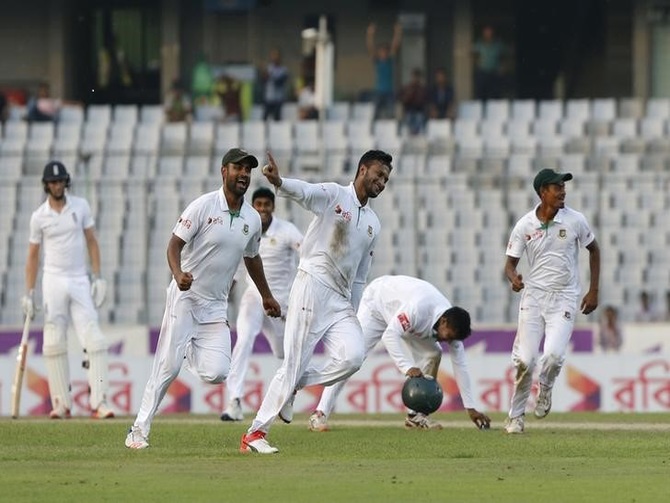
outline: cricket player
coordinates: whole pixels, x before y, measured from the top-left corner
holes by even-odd
[[[68,353],[67,331],[71,321],[78,339],[88,355],[89,366],[90,406],[93,418],[112,418],[114,414],[107,404],[108,383],[107,342],[100,328],[96,308],[104,302],[106,291],[106,281],[100,277],[100,252],[90,207],[86,200],[68,193],[70,185],[70,176],[64,164],[58,161],[50,161],[44,168],[42,181],[47,198],[31,216],[28,253],[25,276],[26,293],[22,300],[23,313],[31,319],[35,316],[34,293],[39,265],[40,249],[43,248],[43,272],[42,283],[44,318],[43,341],[43,354],[46,366],[52,409],[49,416],[54,419],[71,417],[72,402]],[[86,255],[87,250],[91,271],[89,279]]]
[[[381,340],[399,370],[408,378],[426,375],[437,378],[442,354],[441,341],[449,344],[449,353],[464,406],[475,425],[480,428],[489,428],[491,418],[475,410],[463,341],[471,334],[470,315],[465,309],[455,306],[433,285],[421,279],[399,275],[387,275],[376,278],[365,288],[357,315],[363,330],[366,356]],[[313,431],[328,431],[327,419],[346,381],[341,381],[324,389],[316,411],[309,417],[309,428]],[[424,414],[409,410],[405,422],[406,428],[427,429],[441,429],[442,425]]]
[[[247,287],[241,297],[236,325],[237,329],[237,339],[233,350],[230,371],[226,383],[228,406],[221,416],[222,421],[240,421],[244,418],[241,403],[244,381],[256,336],[262,331],[276,357],[282,360],[284,355],[283,346],[285,319],[269,317],[263,309],[261,296],[256,287],[247,279]],[[290,287],[296,274],[300,247],[304,236],[293,223],[274,216],[275,204],[275,193],[271,190],[262,186],[252,194],[252,205],[261,215],[262,231],[259,253],[262,259],[266,278],[273,294],[280,304],[282,312],[286,313]]]
[[[152,421],[169,386],[178,375],[184,359],[192,372],[205,382],[214,384],[224,382],[229,371],[231,354],[229,325],[227,318],[227,299],[236,269],[243,257],[246,267],[262,298],[263,309],[271,316],[281,316],[280,306],[272,295],[264,274],[259,248],[262,227],[259,213],[243,198],[250,184],[251,170],[259,165],[256,158],[240,148],[232,148],[223,156],[221,170],[223,185],[220,189],[201,196],[189,204],[176,223],[167,250],[168,263],[173,276],[167,290],[166,306],[153,365],[138,414],[125,439],[125,446],[132,449],[147,449]]]
[[[551,169],[543,169],[534,177],[533,188],[540,198],[540,203],[517,222],[511,233],[506,254],[505,274],[515,292],[522,292],[519,309],[518,327],[512,352],[512,360],[516,370],[515,384],[505,428],[507,433],[517,434],[524,432],[524,415],[532,384],[533,373],[540,351],[541,340],[545,335],[544,350],[540,359],[539,390],[534,413],[537,418],[544,418],[551,410],[553,385],[562,368],[577,313],[580,293],[578,254],[580,246],[589,251],[590,282],[588,291],[582,299],[578,309],[586,315],[597,308],[600,270],[600,253],[597,241],[584,215],[565,206],[565,183],[574,177],[569,173],[558,173]],[[517,271],[517,264],[525,251],[529,264],[529,272],[526,279]]]
[[[356,312],[370,267],[373,250],[381,227],[377,216],[368,204],[370,198],[375,198],[384,190],[392,169],[392,156],[382,151],[372,150],[365,153],[360,159],[354,181],[347,186],[331,183],[308,183],[301,180],[282,178],[274,160],[269,153],[269,164],[264,167],[264,174],[280,195],[290,198],[315,214],[305,235],[297,274],[290,292],[286,322],[283,363],[272,380],[256,416],[246,434],[242,435],[240,451],[268,454],[279,452],[264,438],[278,415],[284,422],[291,422],[293,414],[293,401],[297,390],[312,384],[333,384],[348,377],[361,366],[364,355],[363,333]],[[317,365],[310,362],[316,345],[321,339],[324,343],[325,363]]]

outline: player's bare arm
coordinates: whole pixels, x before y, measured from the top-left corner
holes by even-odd
[[[507,278],[510,282],[513,291],[518,292],[523,289],[525,285],[524,286],[522,275],[518,273],[517,269],[516,269],[520,258],[515,257],[507,256],[505,267],[505,274]]]
[[[261,258],[260,255],[256,255],[254,258],[244,257],[244,262],[250,277],[258,289],[263,301],[264,310],[268,316],[275,317],[281,317],[281,307],[272,294],[266,279]]]
[[[168,244],[167,251],[167,257],[169,266],[178,288],[183,291],[189,290],[193,280],[193,275],[189,272],[185,272],[181,270],[181,252],[186,243],[180,238],[173,234]]]
[[[581,303],[581,310],[584,314],[588,314],[592,312],[597,308],[599,300],[599,287],[600,265],[600,250],[597,242],[595,239],[586,247],[589,252],[590,280],[589,288]]]
[[[35,289],[36,282],[39,263],[40,246],[39,244],[29,243],[27,260],[25,273],[26,275],[26,291],[28,292]]]
[[[263,167],[262,172],[266,178],[273,186],[279,188],[282,184],[282,179],[279,173],[279,169],[277,165],[275,160],[269,151],[267,153],[268,159],[268,163]]]
[[[101,262],[100,257],[100,250],[94,227],[89,227],[91,228],[84,229],[84,232],[88,250],[91,267],[91,271],[95,276],[99,276],[100,272],[100,266]]]

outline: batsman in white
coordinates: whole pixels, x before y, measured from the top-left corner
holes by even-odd
[[[533,188],[540,198],[540,203],[517,222],[511,233],[506,254],[505,274],[515,292],[522,291],[519,308],[518,326],[512,352],[512,360],[516,369],[514,390],[505,428],[506,432],[514,434],[523,433],[526,404],[531,392],[533,373],[540,351],[541,339],[545,337],[543,354],[540,359],[539,388],[534,414],[538,418],[546,417],[552,406],[552,388],[562,368],[577,313],[580,291],[578,256],[580,245],[589,251],[590,280],[589,289],[582,299],[579,309],[585,314],[593,312],[598,305],[600,266],[600,249],[584,214],[565,206],[565,183],[574,177],[569,173],[558,173],[551,169],[543,169],[534,177]],[[525,251],[530,270],[525,280],[517,270],[518,262]]]
[[[94,418],[110,418],[114,416],[106,401],[108,390],[108,368],[107,357],[108,343],[100,328],[96,308],[103,304],[106,291],[106,281],[100,277],[100,252],[90,207],[85,199],[70,194],[67,190],[70,186],[70,175],[60,161],[51,161],[45,166],[42,181],[47,196],[46,201],[31,215],[28,254],[26,268],[26,293],[22,300],[23,313],[32,320],[35,314],[34,293],[40,259],[40,248],[43,247],[43,266],[42,289],[44,316],[43,343],[43,354],[46,366],[52,407],[50,418],[70,418],[72,406],[67,336],[70,321],[82,346],[87,353],[89,362],[90,407]],[[90,263],[91,273],[90,279],[87,269],[86,249]]]
[[[377,216],[368,204],[369,199],[377,197],[384,190],[392,169],[392,157],[383,151],[373,150],[365,153],[360,159],[354,181],[347,186],[331,183],[313,183],[281,177],[274,159],[268,153],[269,163],[264,169],[265,176],[281,195],[292,199],[315,215],[310,224],[304,238],[297,275],[290,290],[284,342],[284,361],[271,382],[256,416],[246,434],[241,438],[240,452],[276,453],[278,449],[270,445],[265,437],[275,419],[279,416],[284,422],[291,422],[293,414],[293,401],[297,390],[312,384],[333,384],[353,374],[362,364],[364,353],[363,334],[356,312],[370,267],[373,251],[381,226]],[[325,361],[318,365],[311,362],[313,352],[319,340],[324,342]]]
[[[251,170],[259,165],[257,159],[242,149],[232,148],[223,156],[221,170],[223,185],[217,190],[203,195],[191,202],[183,212],[174,227],[167,249],[167,259],[173,277],[167,289],[166,306],[153,365],[138,414],[125,439],[125,446],[132,449],[147,449],[152,421],[169,386],[178,375],[185,359],[190,370],[205,382],[214,384],[224,382],[230,369],[231,350],[230,331],[227,318],[228,296],[236,269],[243,257],[246,267],[262,298],[263,309],[271,316],[281,316],[281,310],[267,283],[259,250],[262,228],[259,213],[243,198],[250,184]]]
[[[489,428],[490,418],[475,409],[463,341],[471,334],[470,315],[465,309],[455,306],[434,286],[428,282],[414,277],[386,275],[374,279],[364,290],[357,315],[363,330],[366,356],[381,340],[399,370],[409,378],[425,375],[437,378],[442,355],[441,341],[449,344],[449,353],[463,403],[471,419],[478,428]],[[324,388],[319,404],[309,419],[309,428],[313,431],[325,431],[329,429],[327,420],[346,381],[342,381]],[[409,410],[405,422],[406,428],[429,429],[441,429],[442,425],[425,414]]]
[[[268,341],[274,355],[281,360],[284,355],[283,346],[285,319],[269,317],[264,311],[259,290],[247,280],[247,287],[241,297],[236,325],[237,329],[237,339],[233,350],[230,371],[226,383],[228,405],[220,419],[224,421],[240,421],[244,418],[242,409],[243,387],[255,338],[261,331]],[[273,294],[280,304],[283,314],[287,309],[289,291],[297,270],[299,251],[303,236],[296,226],[290,222],[273,215],[275,208],[275,195],[272,190],[262,187],[252,193],[252,205],[261,215],[262,231],[259,253],[262,259],[266,278]]]

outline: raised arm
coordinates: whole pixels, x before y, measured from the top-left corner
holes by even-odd
[[[366,35],[366,46],[368,53],[371,58],[375,58],[375,37],[376,27],[375,23],[370,23],[367,28]]]
[[[390,55],[395,56],[399,50],[402,38],[402,25],[400,22],[396,22],[394,26],[394,31],[392,40],[390,48]]]

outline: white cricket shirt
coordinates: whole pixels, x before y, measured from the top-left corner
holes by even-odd
[[[259,252],[262,259],[265,276],[274,297],[281,303],[287,301],[291,285],[296,274],[300,248],[304,236],[293,223],[273,216],[272,220],[266,232],[262,233],[261,238]],[[246,280],[248,285],[255,285],[247,273]]]
[[[49,273],[71,276],[87,275],[87,247],[84,230],[94,226],[94,222],[88,202],[82,198],[67,194],[65,205],[60,213],[52,209],[47,200],[34,211],[31,216],[29,242],[33,244],[41,245],[43,249],[43,271]]]
[[[573,295],[578,295],[580,291],[578,260],[579,246],[586,247],[595,239],[594,235],[584,215],[568,207],[561,208],[547,228],[542,224],[535,214],[539,205],[519,219],[512,231],[506,252],[509,257],[520,258],[525,250],[530,268],[529,273],[524,276],[524,282],[527,287]]]
[[[431,339],[437,342],[433,327],[444,312],[453,306],[448,299],[433,285],[421,279],[399,275],[395,276],[388,275],[375,278],[364,290],[362,302],[373,312],[383,319],[387,326],[382,337],[385,347],[401,372],[405,373],[411,368],[417,366],[411,351],[402,340],[421,339]],[[463,341],[452,341],[448,343],[451,362],[465,408],[474,408],[474,403]]]
[[[261,223],[260,214],[244,200],[238,216],[233,215],[227,206],[222,187],[218,190],[202,195],[187,206],[173,229],[173,233],[186,242],[181,254],[181,266],[183,271],[192,273],[194,280],[189,291],[206,301],[214,302],[207,307],[208,319],[215,312],[226,317],[227,301],[234,274],[242,257],[253,257],[258,254],[261,232]]]
[[[288,197],[315,214],[304,237],[300,259],[299,268],[352,301],[357,307],[357,299],[352,298],[352,289],[356,282],[361,289],[367,279],[374,247],[381,228],[380,222],[374,211],[368,205],[362,206],[357,197],[352,182],[347,186],[331,183],[312,184],[300,180],[283,178],[283,182],[277,191],[281,196]]]

